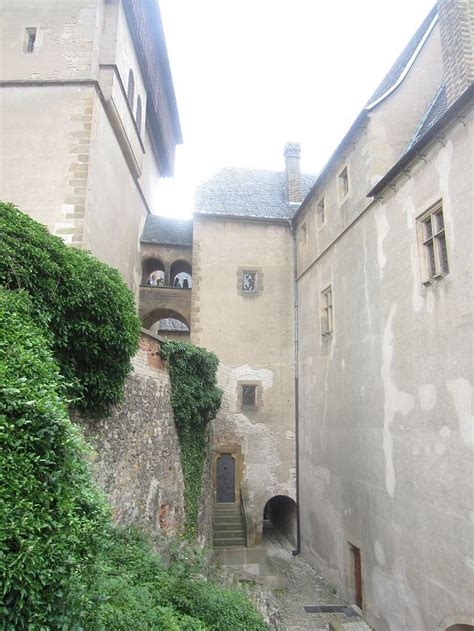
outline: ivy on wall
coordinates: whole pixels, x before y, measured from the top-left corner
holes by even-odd
[[[171,385],[171,399],[181,450],[181,459],[184,480],[185,532],[192,537],[197,531],[198,502],[201,495],[203,467],[206,455],[206,427],[215,416],[221,404],[222,390],[216,386],[216,373],[219,361],[215,354],[186,342],[181,342],[174,340],[161,340],[161,357],[168,362]]]

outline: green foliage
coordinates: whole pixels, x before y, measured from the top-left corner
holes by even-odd
[[[142,630],[191,631],[263,631],[269,628],[242,593],[224,590],[207,580],[203,575],[203,565],[199,561],[199,557],[189,545],[185,544],[179,547],[179,552],[174,554],[169,565],[165,566],[144,537],[136,531],[115,531],[109,539],[101,561],[101,574],[97,587],[102,600],[98,613],[97,629],[105,631],[110,629],[127,631],[134,628]]]
[[[12,290],[23,289],[30,294],[32,309],[38,322],[46,325],[50,333],[51,348],[68,386],[68,394],[71,399],[78,399],[77,406],[80,411],[91,416],[105,415],[121,398],[124,380],[131,370],[130,359],[138,348],[140,323],[136,315],[133,297],[118,272],[96,259],[88,253],[65,245],[61,239],[52,235],[42,226],[10,204],[0,203],[0,286]]]
[[[202,488],[202,475],[206,452],[206,426],[215,416],[220,406],[223,392],[216,386],[216,373],[219,362],[217,356],[213,353],[188,343],[165,339],[161,344],[161,357],[168,361],[168,365],[171,383],[171,400],[181,448],[181,461],[185,486],[184,499],[186,518],[185,531],[191,535],[195,534],[197,525],[198,503]]]
[[[94,577],[94,565],[108,517],[105,503],[91,480],[85,458],[85,448],[78,431],[70,422],[64,398],[65,385],[42,332],[31,319],[30,301],[26,293],[0,290],[0,467],[2,478],[0,489],[0,573],[3,605],[0,609],[1,627],[11,629],[72,628],[72,623],[79,621],[90,604],[88,592]]]

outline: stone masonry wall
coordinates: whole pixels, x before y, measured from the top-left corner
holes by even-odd
[[[139,524],[155,534],[170,536],[178,534],[184,522],[183,493],[183,482],[178,438],[173,419],[173,414],[170,402],[170,386],[169,377],[164,363],[159,356],[159,342],[154,336],[143,333],[141,337],[140,348],[133,361],[134,371],[126,383],[124,400],[109,417],[98,421],[83,419],[79,421],[94,448],[93,469],[97,480],[107,494],[111,506],[114,521],[121,526]]]

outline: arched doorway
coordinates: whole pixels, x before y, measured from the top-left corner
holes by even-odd
[[[174,310],[165,308],[159,308],[161,307],[155,309],[144,315],[142,320],[144,328],[150,329],[160,321],[166,319],[171,319],[176,320],[184,324],[189,331],[189,324],[185,318],[181,314]]]
[[[446,628],[446,631],[474,631],[474,625],[470,624],[466,624],[460,623],[462,624],[455,624]]]
[[[263,540],[278,542],[287,547],[292,547],[296,546],[296,523],[297,515],[296,504],[293,499],[287,496],[277,495],[266,502],[263,515]]]
[[[182,288],[192,288],[192,267],[187,261],[183,260],[177,260],[171,265],[170,272],[170,284],[177,287]]]
[[[165,267],[161,260],[155,258],[144,260],[142,267],[142,285],[159,286],[163,286],[165,283]]]
[[[216,464],[216,503],[234,503],[236,499],[235,494],[235,480],[236,470],[234,457],[229,453],[221,453],[217,459]]]

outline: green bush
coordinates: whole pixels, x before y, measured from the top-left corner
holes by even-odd
[[[0,203],[0,286],[13,290],[23,289],[30,294],[35,317],[49,327],[51,348],[68,386],[69,398],[78,400],[76,404],[81,412],[93,416],[105,415],[121,398],[124,380],[131,370],[130,359],[138,348],[140,323],[136,315],[133,297],[118,272],[98,260],[86,252],[65,245],[61,239],[50,234],[45,227],[39,224],[10,204]]]
[[[169,566],[165,566],[144,537],[135,531],[116,531],[111,536],[103,556],[101,576],[98,586],[102,601],[98,611],[98,629],[105,631],[110,629],[127,631],[134,628],[146,630],[233,631],[264,631],[268,628],[246,597],[240,592],[224,590],[202,576],[203,567],[189,545],[185,544],[180,548],[181,553],[174,556]]]
[[[220,406],[223,391],[216,386],[216,373],[219,361],[215,354],[189,343],[172,340],[162,340],[161,345],[161,357],[167,360],[171,384],[171,402],[181,448],[181,460],[184,482],[184,502],[186,517],[185,530],[190,535],[195,535],[197,526],[198,502],[201,494],[203,469],[206,453],[206,426],[215,416]]]
[[[70,628],[81,619],[90,606],[90,587],[95,579],[95,559],[100,549],[104,528],[108,522],[107,511],[104,501],[91,480],[85,458],[85,448],[78,431],[70,422],[64,400],[65,385],[42,332],[31,319],[30,301],[26,293],[0,290],[0,469],[2,477],[0,488],[0,574],[3,605],[0,609],[1,628],[19,629]]]

